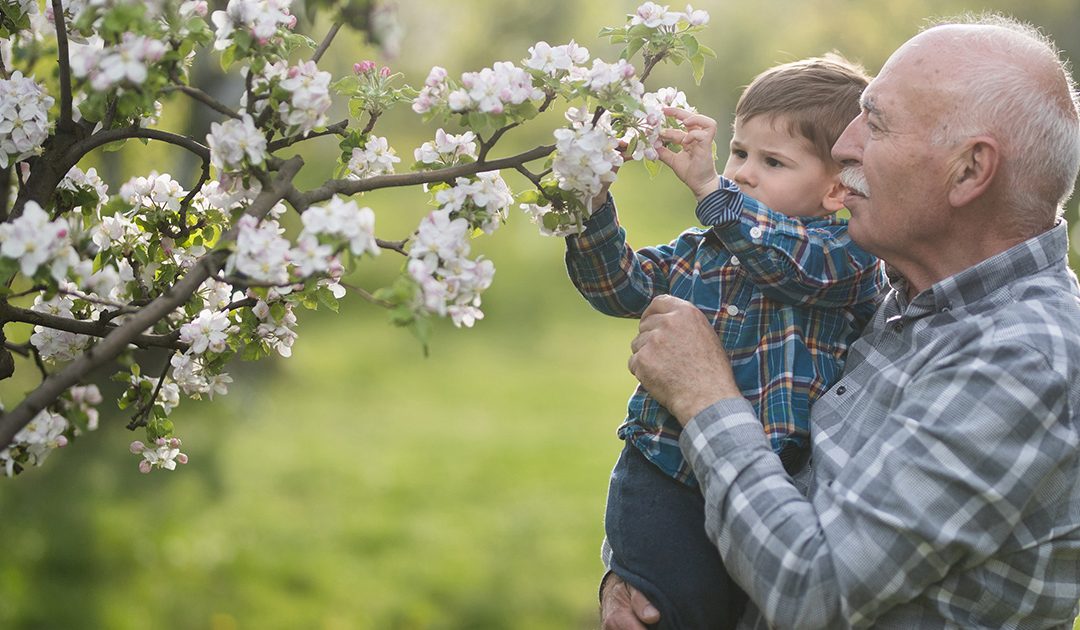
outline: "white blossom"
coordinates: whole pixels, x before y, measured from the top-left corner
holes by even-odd
[[[589,51],[572,40],[567,44],[553,47],[546,42],[541,41],[529,48],[530,57],[522,62],[524,66],[544,73],[554,77],[563,76],[571,72],[574,68],[587,62],[589,58]]]
[[[133,453],[142,456],[139,466],[140,473],[148,473],[155,469],[175,470],[177,464],[187,464],[188,456],[180,451],[181,440],[177,438],[161,438],[157,439],[152,445],[146,445],[139,441],[132,442],[128,449]]]
[[[282,237],[283,230],[276,221],[268,219],[260,223],[254,216],[244,214],[237,222],[238,233],[236,241],[236,249],[228,259],[226,268],[231,272],[238,271],[257,281],[275,284],[285,284],[289,281],[287,264],[290,247],[288,240]]]
[[[446,133],[441,127],[436,132],[434,143],[426,142],[419,148],[414,150],[414,159],[419,163],[446,166],[454,165],[462,162],[463,157],[472,158],[468,161],[475,161],[477,154],[476,134],[470,130],[458,135]]]
[[[0,167],[6,167],[10,164],[40,153],[42,146],[49,133],[48,112],[55,100],[32,77],[24,77],[20,71],[16,70],[9,79],[0,79]]]
[[[245,162],[251,165],[261,165],[267,155],[267,144],[264,136],[255,125],[251,117],[245,114],[241,119],[231,119],[221,123],[211,123],[211,130],[207,137],[207,142],[210,149],[212,165],[220,171],[240,170]]]
[[[595,126],[581,123],[582,111],[571,108],[567,115],[575,127],[555,129],[556,151],[551,167],[561,189],[575,192],[582,203],[589,204],[605,184],[614,181],[613,169],[622,164],[623,159],[618,149],[618,140],[607,121],[602,118]]]
[[[352,150],[351,158],[348,163],[349,179],[361,179],[374,176],[394,173],[394,163],[400,162],[400,158],[396,156],[394,150],[389,146],[386,138],[372,135],[367,140],[363,148],[357,147]]]
[[[297,20],[289,11],[291,0],[230,0],[225,11],[215,11],[210,17],[216,28],[214,50],[224,50],[233,44],[234,33],[238,30],[248,31],[258,43],[265,44],[275,35],[282,26],[292,28]]]
[[[354,200],[343,200],[335,195],[323,205],[309,207],[302,215],[304,230],[302,234],[323,235],[333,238],[339,238],[348,243],[351,252],[357,256],[367,253],[378,255],[380,251],[374,234],[375,224],[375,213],[368,207],[360,208]]]
[[[449,92],[447,84],[447,71],[439,66],[433,66],[425,80],[425,84],[413,102],[412,107],[413,111],[421,114],[429,112],[431,109],[445,101]]]
[[[34,276],[40,266],[50,262],[64,254],[68,244],[69,224],[61,218],[51,222],[47,213],[35,201],[27,201],[24,206],[22,215],[11,222],[0,224],[0,255],[18,260],[23,274],[28,277]]]
[[[181,342],[189,344],[187,353],[199,355],[207,352],[222,353],[227,347],[228,336],[239,329],[232,324],[227,313],[208,309],[203,309],[195,319],[181,326],[179,336]]]

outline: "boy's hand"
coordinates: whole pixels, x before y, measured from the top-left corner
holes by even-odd
[[[704,115],[677,108],[664,108],[664,114],[676,118],[684,125],[686,131],[675,129],[666,129],[662,131],[660,137],[663,141],[681,146],[682,151],[677,153],[661,146],[658,150],[659,159],[669,166],[674,172],[690,189],[698,201],[717,189],[718,176],[714,159],[713,142],[717,127],[716,121]]]

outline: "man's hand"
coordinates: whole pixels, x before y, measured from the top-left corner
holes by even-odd
[[[651,395],[675,415],[679,422],[684,426],[701,411],[720,399],[738,397],[742,395],[735,383],[729,361],[714,330],[703,314],[691,303],[669,295],[661,295],[654,298],[641,317],[638,334],[631,344],[632,354],[628,363],[629,369]]]
[[[609,573],[604,580],[601,591],[601,616],[602,630],[646,630],[645,624],[652,624],[659,621],[660,615],[658,611],[645,597],[641,592],[626,583],[617,574]]]
[[[664,108],[664,114],[678,119],[684,126],[686,131],[675,129],[665,129],[660,136],[663,141],[680,146],[683,150],[677,153],[665,147],[659,147],[658,152],[659,159],[669,166],[672,170],[690,189],[698,201],[717,189],[718,174],[716,170],[713,143],[717,127],[716,121],[706,116],[678,108]]]

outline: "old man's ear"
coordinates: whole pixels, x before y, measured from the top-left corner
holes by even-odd
[[[954,207],[966,206],[984,194],[992,184],[999,168],[1001,159],[1000,148],[996,139],[984,136],[970,138],[959,149],[954,159],[949,191],[949,203]]]

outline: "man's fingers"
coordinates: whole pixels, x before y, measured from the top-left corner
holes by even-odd
[[[628,587],[630,591],[630,595],[631,605],[636,615],[640,620],[650,624],[655,623],[660,620],[660,613],[642,593],[633,587]]]
[[[649,608],[654,612],[646,622],[653,623],[659,619],[659,614],[639,592],[628,585],[616,575],[612,574],[605,580],[602,590],[601,609],[602,630],[646,630],[645,626],[640,619],[639,610],[643,613]]]
[[[651,315],[659,314],[674,311],[690,303],[669,294],[662,294],[654,297],[646,308],[642,315],[641,323],[645,324],[645,319]],[[641,324],[639,324],[639,330],[641,330]]]

